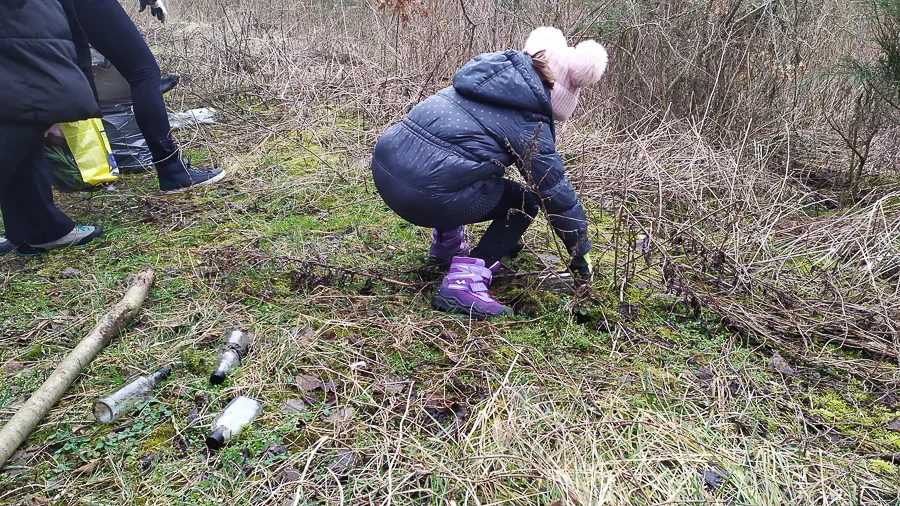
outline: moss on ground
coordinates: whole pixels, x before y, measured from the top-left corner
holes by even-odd
[[[251,504],[300,498],[300,504],[320,504],[350,497],[392,498],[395,504],[466,504],[476,495],[483,501],[551,502],[578,493],[584,499],[605,486],[614,499],[642,490],[641,504],[729,499],[734,504],[799,504],[820,494],[861,492],[840,480],[873,484],[887,497],[898,492],[896,466],[870,456],[875,449],[900,452],[896,434],[885,427],[899,413],[874,400],[871,389],[841,377],[827,388],[803,390],[811,375],[787,379],[769,367],[770,353],[729,332],[712,314],[685,309],[647,288],[612,286],[609,253],[598,256],[598,286],[592,299],[538,289],[530,279],[497,282],[496,298],[517,307],[518,316],[483,323],[435,312],[428,306],[432,286],[402,287],[296,262],[296,258],[376,273],[416,285],[440,279],[440,273],[424,267],[429,234],[392,215],[374,193],[367,167],[346,162],[366,155],[363,147],[343,148],[337,132],[350,126],[335,120],[335,126],[311,133],[289,133],[267,142],[267,154],[234,168],[229,183],[176,197],[159,197],[152,175],[126,176],[116,190],[85,199],[70,195],[59,200],[81,222],[98,220],[110,233],[92,245],[28,260],[5,257],[0,266],[15,274],[2,281],[0,365],[20,361],[26,368],[0,372],[0,409],[10,414],[105,310],[120,298],[127,276],[147,263],[157,268],[158,280],[132,328],[113,340],[24,446],[33,455],[17,473],[0,473],[0,503],[15,503],[44,490],[53,503],[116,504]],[[145,373],[166,363],[177,369],[148,405],[108,427],[90,420],[90,402],[136,373]],[[214,415],[235,395],[253,395],[264,402],[263,414],[246,432],[218,453],[207,454],[202,440]],[[207,381],[223,332],[232,327],[255,332],[259,339],[245,364],[219,388]],[[719,462],[733,478],[715,496],[703,486],[710,461]],[[557,255],[546,226],[538,222],[526,238],[540,255]],[[509,264],[515,270],[537,269],[542,263],[529,252]],[[315,377],[328,385],[309,391],[296,386],[296,375]],[[591,230],[596,244],[603,244],[612,223],[600,219]],[[236,155],[199,146],[193,153],[208,160]],[[288,399],[305,403],[302,413],[285,413],[281,407]],[[211,399],[187,421],[199,392]],[[65,279],[60,273],[71,267],[81,272]],[[826,429],[839,439],[811,436]],[[94,461],[92,472],[73,472]],[[147,465],[140,459],[159,454]]]

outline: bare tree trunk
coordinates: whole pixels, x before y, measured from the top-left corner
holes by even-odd
[[[15,414],[0,432],[0,470],[16,449],[24,442],[47,413],[60,399],[66,390],[80,374],[83,368],[92,362],[112,338],[127,326],[134,318],[144,302],[155,279],[155,270],[145,266],[134,278],[122,300],[108,312],[92,330],[63,360],[56,369],[42,385]]]

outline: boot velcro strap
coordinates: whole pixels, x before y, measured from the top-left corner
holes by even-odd
[[[482,276],[474,273],[468,272],[457,272],[448,274],[447,279],[452,282],[459,280],[470,280],[473,282],[478,282],[482,281]]]
[[[468,289],[474,293],[478,293],[487,292],[488,290],[487,286],[484,283],[480,282],[475,282],[477,283],[472,283],[468,285]]]
[[[483,267],[477,266],[470,266],[470,272],[477,275],[482,278],[487,285],[491,285],[492,277],[493,272],[489,269]]]

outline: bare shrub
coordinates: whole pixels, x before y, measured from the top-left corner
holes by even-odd
[[[731,325],[858,373],[860,361],[833,361],[810,343],[830,342],[861,348],[878,357],[900,358],[897,330],[900,258],[900,198],[896,189],[896,143],[876,135],[872,104],[835,71],[843,58],[875,56],[858,4],[834,0],[670,2],[611,0],[600,2],[539,2],[535,0],[470,0],[434,2],[425,18],[364,1],[289,2],[285,0],[226,2],[202,0],[180,5],[182,21],[163,27],[146,25],[152,43],[162,48],[162,65],[176,67],[194,79],[180,100],[186,104],[214,104],[226,111],[229,134],[221,149],[257,149],[261,143],[331,124],[337,140],[364,156],[385,126],[403,117],[410,107],[449,82],[453,72],[475,53],[519,47],[534,25],[555,24],[577,38],[596,37],[611,47],[611,70],[601,87],[585,91],[577,121],[560,129],[559,142],[571,176],[596,223],[608,224],[597,247],[614,255],[610,282],[624,303],[629,285],[653,286],[692,307],[711,307]],[[877,178],[862,186],[861,160]],[[848,151],[848,132],[862,143]],[[849,198],[841,198],[847,186],[858,188]],[[868,153],[877,138],[877,157]],[[878,375],[893,382],[890,371]]]

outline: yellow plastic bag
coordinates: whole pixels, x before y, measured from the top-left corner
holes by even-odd
[[[51,164],[54,187],[64,192],[89,191],[98,189],[107,184],[118,180],[119,171],[111,152],[111,148],[101,119],[94,118],[60,125],[65,139],[64,145],[48,137],[47,154]]]

